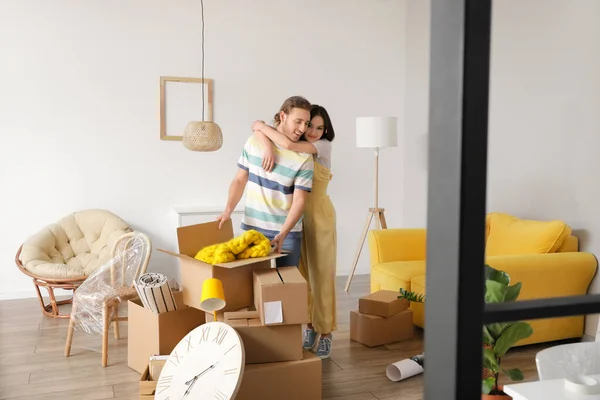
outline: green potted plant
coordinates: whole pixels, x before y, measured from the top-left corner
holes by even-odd
[[[501,367],[501,361],[507,351],[519,341],[528,337],[534,332],[527,322],[518,321],[486,324],[483,325],[483,342],[484,346],[483,357],[484,374],[482,380],[482,400],[498,400],[511,398],[502,391],[502,387],[499,383],[500,373],[504,374],[514,381],[523,381],[523,373],[518,369],[505,369]],[[497,270],[485,264],[485,303],[498,303],[515,301],[519,296],[521,288],[521,282],[510,285],[510,276],[505,272]],[[425,295],[405,290],[401,288],[399,297],[414,302],[425,303]]]

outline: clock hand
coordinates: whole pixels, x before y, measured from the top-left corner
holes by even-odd
[[[189,381],[185,382],[185,385],[189,385],[196,381],[197,379],[206,373],[210,370],[214,368],[218,363],[218,361],[200,373],[195,376],[191,379]]]
[[[186,397],[187,397],[198,378],[200,376],[197,376],[192,379],[189,381],[185,383],[188,384],[191,382],[191,384],[186,391],[183,396],[182,399]]]

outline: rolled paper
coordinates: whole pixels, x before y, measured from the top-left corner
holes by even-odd
[[[424,368],[418,363],[412,359],[405,359],[394,363],[387,366],[386,370],[386,374],[388,378],[392,381],[397,382],[422,373],[424,372]]]
[[[134,285],[144,307],[147,308],[156,314],[173,311],[177,310],[177,306],[171,290],[166,275],[159,273],[148,273],[144,274],[134,281]]]

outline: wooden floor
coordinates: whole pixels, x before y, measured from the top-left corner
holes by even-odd
[[[100,337],[76,331],[71,356],[66,359],[63,354],[68,321],[51,319],[42,316],[37,299],[0,301],[0,399],[89,400],[114,399],[138,399],[138,382],[140,375],[127,367],[127,334],[126,323],[122,323],[122,339],[117,341],[111,336],[109,344],[109,367],[101,368]],[[385,367],[389,364],[423,352],[422,330],[418,330],[414,340],[369,349],[349,339],[349,311],[357,308],[357,299],[369,292],[368,276],[355,276],[349,294],[343,291],[345,277],[338,277],[338,331],[334,333],[332,358],[323,362],[323,399],[355,400],[398,399],[407,400],[422,399],[423,385],[422,375],[397,383],[392,382],[385,376]],[[527,380],[537,380],[534,358],[543,345],[512,349],[504,362],[504,368],[520,367],[523,371]]]

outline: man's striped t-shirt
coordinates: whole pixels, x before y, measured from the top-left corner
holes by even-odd
[[[314,163],[312,154],[296,152],[284,149],[274,144],[275,162],[271,172],[266,172],[262,166],[264,150],[262,143],[255,136],[251,136],[246,142],[241,156],[237,165],[249,172],[247,187],[245,211],[242,221],[242,229],[247,230],[254,229],[272,238],[279,233],[286,219],[292,204],[294,190],[312,191]],[[302,230],[302,217],[290,232],[289,236],[300,235]]]

